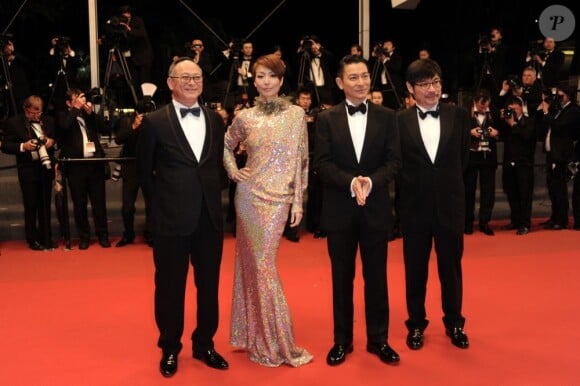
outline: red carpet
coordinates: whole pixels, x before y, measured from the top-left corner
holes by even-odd
[[[580,317],[580,231],[543,231],[536,225],[528,236],[516,236],[513,231],[497,231],[494,238],[477,232],[467,237],[464,264],[466,330],[472,345],[466,351],[455,348],[444,334],[435,265],[432,264],[428,293],[428,316],[432,323],[426,331],[425,348],[413,352],[406,347],[404,287],[401,239],[390,243],[388,270],[391,310],[390,343],[401,356],[400,366],[388,366],[366,352],[360,269],[357,273],[356,296],[355,350],[343,365],[333,368],[326,365],[325,356],[332,343],[330,274],[325,242],[305,233],[297,244],[284,240],[280,250],[279,266],[294,321],[297,343],[315,354],[315,362],[300,368],[265,368],[250,362],[245,353],[235,351],[228,344],[234,240],[229,234],[226,238],[221,286],[221,324],[215,340],[217,349],[230,363],[230,370],[223,372],[211,369],[190,357],[191,347],[189,336],[193,328],[194,290],[190,277],[186,326],[178,372],[172,379],[163,379],[158,371],[159,351],[156,346],[157,334],[153,317],[153,270],[151,250],[142,243],[120,248],[102,249],[95,243],[87,250],[36,252],[28,250],[24,242],[4,242],[0,244],[0,385],[71,385],[297,385],[455,385],[569,385],[578,383],[578,374],[580,331],[576,328]]]

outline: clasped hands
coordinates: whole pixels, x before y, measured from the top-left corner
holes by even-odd
[[[366,203],[366,198],[367,198],[371,188],[371,184],[368,177],[359,176],[354,178],[351,185],[358,205],[363,207]]]

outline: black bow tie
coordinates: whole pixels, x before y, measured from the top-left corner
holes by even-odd
[[[363,114],[365,114],[367,110],[367,107],[365,103],[362,103],[357,106],[354,106],[347,104],[348,112],[350,115],[354,115],[356,112],[360,112]]]
[[[189,113],[190,113],[195,116],[200,116],[200,111],[201,111],[200,107],[194,107],[192,108],[180,108],[181,117],[183,118]]]
[[[480,116],[480,115],[484,116],[488,113],[476,111],[475,114],[476,116]]]
[[[434,111],[433,110],[427,111],[423,111],[417,107],[418,113],[419,113],[419,117],[423,120],[424,119],[429,115],[433,116],[434,118],[438,118],[439,114],[439,110],[438,109]]]

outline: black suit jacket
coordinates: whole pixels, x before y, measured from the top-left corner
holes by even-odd
[[[436,223],[441,226],[463,232],[465,213],[465,196],[463,174],[468,163],[469,155],[470,131],[470,118],[467,110],[445,103],[440,103],[440,112],[441,134],[435,162],[431,161],[421,136],[416,108],[409,108],[398,112],[398,122],[401,139],[401,147],[403,167],[400,176],[400,192],[401,202],[400,215],[403,234],[405,229],[423,229]]]
[[[32,139],[38,139],[37,135],[24,115],[20,114],[11,118],[6,121],[4,131],[4,138],[2,144],[2,152],[9,154],[15,154],[17,166],[20,180],[22,178],[35,180],[39,178],[38,169],[40,162],[39,160],[33,160],[32,153],[28,151],[20,152],[20,144],[26,142]],[[45,136],[49,138],[54,138],[54,121],[52,117],[44,115],[41,119],[42,128]],[[54,147],[47,148],[47,152],[51,160],[54,156]]]
[[[94,157],[104,157],[105,153],[100,143],[100,133],[103,129],[103,125],[101,119],[94,113],[89,115],[76,108],[73,108],[67,111],[62,111],[57,113],[57,141],[60,146],[60,158],[84,158],[83,139],[80,124],[76,118],[82,117],[85,122],[87,129],[87,136],[89,141],[94,142],[95,146],[95,152]]]
[[[202,107],[206,125],[206,135],[201,158],[197,160],[186,138],[172,103],[144,116],[137,145],[137,166],[139,178],[145,194],[152,199],[153,234],[176,236],[184,236],[193,233],[198,223],[203,203],[207,206],[211,222],[218,231],[222,230],[222,212],[220,174],[223,162],[223,148],[225,127],[222,119],[215,111]]]
[[[562,163],[571,161],[573,159],[574,147],[574,140],[577,135],[577,131],[580,124],[580,107],[571,101],[560,113],[555,113],[551,112],[543,116],[542,125],[543,123],[543,137],[545,146],[546,134],[550,128],[550,150],[549,154],[552,161]]]
[[[399,145],[399,134],[396,124],[395,112],[384,107],[369,103],[366,131],[360,161],[357,161],[355,151],[349,129],[347,114],[344,102],[324,111],[317,116],[314,166],[323,184],[323,202],[321,216],[321,229],[333,231],[347,229],[354,225],[354,219],[361,209],[363,213],[363,219],[371,229],[389,231],[392,227],[393,219],[388,189],[388,184],[392,182],[401,165],[401,155]],[[359,207],[350,192],[350,185],[353,178],[360,175],[369,177],[372,181],[372,190],[366,201],[365,206]]]

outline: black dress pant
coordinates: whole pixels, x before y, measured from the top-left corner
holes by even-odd
[[[127,162],[122,165],[122,215],[124,227],[124,232],[123,236],[129,240],[133,240],[135,236],[134,223],[136,208],[135,204],[137,199],[140,186],[138,179],[135,162]],[[145,204],[145,215],[146,221],[144,233],[146,237],[151,237],[150,213],[151,209],[150,200],[143,190],[141,190]]]
[[[553,223],[567,228],[568,222],[569,204],[567,183],[568,181],[567,163],[554,163],[549,158],[546,164],[547,170],[547,187],[549,196],[551,203],[551,211],[552,213],[550,218]]]
[[[95,234],[99,237],[108,237],[107,211],[106,204],[105,175],[103,162],[99,161],[80,161],[66,163],[65,173],[73,204],[75,223],[80,240],[90,240],[90,227],[88,217],[88,200],[90,200],[95,230]]]
[[[464,175],[466,201],[466,225],[472,225],[475,217],[475,209],[477,185],[479,176],[479,199],[480,203],[479,212],[479,225],[487,225],[491,219],[492,213],[495,202],[495,193],[496,163],[492,164],[470,164],[467,169]]]
[[[531,227],[531,216],[533,199],[534,177],[533,165],[519,165],[503,164],[503,187],[506,194],[510,210],[510,217],[511,223],[518,227]]]
[[[53,169],[47,169],[38,162],[33,164],[19,166],[18,174],[24,209],[25,238],[29,245],[37,242],[43,245],[48,246],[52,244],[51,220],[51,200],[54,174]]]

